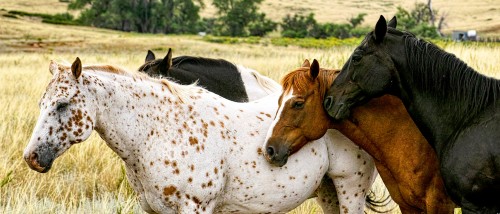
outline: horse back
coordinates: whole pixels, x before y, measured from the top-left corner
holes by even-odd
[[[199,85],[227,99],[238,102],[248,102],[248,96],[240,73],[237,67],[233,64],[225,60],[219,59],[213,59],[188,56],[173,57],[172,66],[168,74],[169,77],[177,81],[181,84],[191,84],[197,81]]]

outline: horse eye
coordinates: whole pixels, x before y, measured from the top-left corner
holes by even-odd
[[[292,105],[292,108],[297,109],[302,109],[304,106],[304,102],[300,101],[296,101],[298,102],[294,102]]]
[[[70,103],[63,102],[65,103],[58,103],[56,109],[58,111],[62,111],[66,110],[66,109],[69,104]]]
[[[353,58],[351,60],[356,63],[357,61],[358,63],[361,59],[363,57],[359,55],[355,55],[351,57]]]

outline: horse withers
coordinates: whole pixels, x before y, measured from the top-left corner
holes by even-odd
[[[372,32],[368,34],[343,66],[342,70],[327,93],[324,105],[330,116],[338,120],[348,117],[350,108],[365,103],[373,98],[388,94],[395,95],[401,99],[410,115],[423,135],[434,149],[440,162],[440,170],[448,193],[455,203],[461,206],[463,213],[500,213],[500,80],[482,75],[453,55],[444,51],[432,43],[416,38],[413,34],[395,29],[398,21],[394,17],[388,24],[382,15]]]
[[[439,171],[437,158],[433,150],[414,124],[400,100],[393,96],[387,95],[371,100],[365,105],[357,107],[352,110],[352,116],[341,122],[334,122],[323,108],[323,100],[325,94],[340,71],[338,70],[320,68],[316,60],[311,65],[307,59],[301,67],[290,72],[283,77],[281,83],[283,87],[279,108],[264,148],[271,148],[272,154],[266,153],[271,161],[280,160],[299,150],[310,141],[322,137],[328,129],[337,129],[373,157],[378,171],[392,198],[399,206],[403,213],[427,213],[431,214],[448,213],[453,213],[454,205],[446,194],[442,178]]]

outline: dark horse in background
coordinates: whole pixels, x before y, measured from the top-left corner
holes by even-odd
[[[386,94],[391,94],[399,97],[418,127],[437,153],[440,163],[440,168],[447,191],[453,201],[462,207],[463,213],[500,213],[500,80],[484,76],[453,55],[442,50],[433,44],[419,39],[410,33],[396,30],[397,19],[393,18],[389,23],[381,16],[376,25],[374,31],[368,34],[362,42],[354,51],[326,95],[324,106],[332,118],[340,120],[349,117],[349,108],[362,104],[373,98]]]
[[[196,82],[207,89],[229,100],[237,102],[246,102],[255,100],[280,90],[279,84],[269,78],[262,76],[254,70],[243,67],[222,59],[214,59],[201,57],[187,56],[181,56],[172,58],[172,50],[169,48],[167,55],[163,58],[157,59],[152,51],[148,51],[144,64],[139,67],[138,71],[145,73],[152,77],[158,78],[158,77],[170,79],[184,85],[191,84]]]

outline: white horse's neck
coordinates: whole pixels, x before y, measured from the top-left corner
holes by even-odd
[[[126,163],[128,159],[135,162],[136,158],[141,155],[152,155],[156,143],[169,143],[172,151],[185,146],[195,146],[197,150],[204,150],[206,146],[230,149],[226,142],[237,141],[244,130],[233,130],[237,127],[255,127],[255,132],[262,132],[266,130],[259,130],[260,124],[256,117],[269,119],[276,109],[278,94],[250,103],[237,103],[226,100],[214,94],[200,88],[185,89],[192,86],[174,86],[191,91],[180,100],[179,95],[174,95],[167,85],[153,81],[148,78],[132,77],[97,72],[86,74],[84,78],[88,78],[95,84],[91,85],[95,90],[95,98],[97,102],[97,116],[95,129],[107,143]]]

